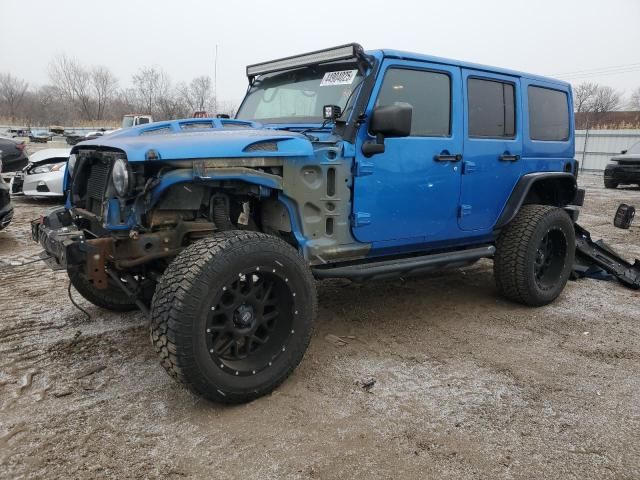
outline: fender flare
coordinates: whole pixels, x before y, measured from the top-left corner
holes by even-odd
[[[494,227],[495,230],[501,229],[513,220],[526,200],[527,196],[536,184],[549,183],[559,194],[554,202],[546,203],[561,207],[565,207],[573,203],[579,195],[579,191],[576,179],[572,173],[562,172],[537,172],[523,175],[519,180],[513,190]]]

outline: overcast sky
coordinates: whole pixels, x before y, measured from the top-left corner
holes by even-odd
[[[586,80],[610,85],[628,94],[640,85],[640,0],[448,0],[444,1],[370,0],[364,2],[324,0],[319,2],[287,0],[256,1],[154,0],[113,0],[94,2],[75,0],[0,0],[0,72],[9,71],[37,86],[47,82],[47,65],[55,55],[63,53],[78,58],[82,63],[107,65],[118,77],[122,86],[128,86],[132,74],[143,65],[156,65],[166,69],[173,81],[185,81],[206,73],[213,77],[215,48],[218,44],[218,99],[240,101],[246,88],[244,65],[354,41],[368,49],[394,48],[477,62],[563,78],[576,83]]]

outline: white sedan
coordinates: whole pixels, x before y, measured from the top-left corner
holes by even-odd
[[[33,154],[29,158],[29,162],[22,172],[17,173],[11,181],[11,191],[13,195],[22,195],[36,197],[54,197],[63,196],[63,183],[67,160],[70,154],[71,148],[51,148],[41,150]]]

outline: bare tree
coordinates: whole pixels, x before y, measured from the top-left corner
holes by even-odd
[[[597,124],[608,113],[619,109],[621,102],[621,94],[610,86],[603,86],[593,83],[583,83],[574,88],[574,107],[576,112],[584,114],[585,127],[588,131],[592,125]]]
[[[611,87],[607,86],[599,86],[595,94],[592,111],[597,114],[615,111],[619,109],[621,101],[620,93]]]
[[[164,71],[157,67],[142,67],[137,73],[132,76],[132,80],[138,99],[138,103],[144,111],[143,113],[153,113],[160,112],[160,105],[163,101],[169,95],[171,84],[169,77]]]
[[[89,72],[81,65],[76,60],[65,55],[62,55],[55,58],[51,63],[49,67],[49,75],[52,82],[68,100],[76,104],[80,111],[82,116],[87,120],[93,120],[92,108],[91,89],[91,80]]]
[[[161,118],[166,119],[184,118],[190,116],[189,109],[190,111],[190,106],[185,101],[181,92],[176,89],[166,91],[163,95],[158,96],[158,110]]]
[[[91,69],[90,74],[90,78],[95,100],[95,120],[103,120],[107,105],[114,95],[117,89],[118,81],[111,71],[107,68],[102,66],[96,66]]]
[[[9,73],[4,74],[0,74],[0,97],[7,106],[12,123],[15,120],[17,113],[24,99],[28,87],[28,83],[14,76]]]
[[[226,114],[233,118],[235,115],[239,106],[237,103],[230,101],[220,101],[218,105],[216,112],[218,114]]]
[[[598,85],[590,82],[584,82],[573,89],[574,105],[574,109],[576,113],[588,112],[591,111],[595,94],[598,88]]]
[[[637,111],[640,111],[640,87],[637,87],[632,93],[630,98],[629,105],[630,109]]]
[[[182,97],[184,102],[187,104],[191,112],[200,111],[206,111],[215,105],[215,100],[213,99],[212,84],[211,78],[207,76],[201,76],[193,79],[189,85],[183,84],[178,85],[177,89]]]

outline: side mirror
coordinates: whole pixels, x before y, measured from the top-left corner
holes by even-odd
[[[376,140],[365,142],[362,147],[362,151],[366,158],[376,154],[385,152],[384,137],[405,137],[409,136],[411,132],[412,114],[412,105],[405,103],[400,104],[378,107],[374,109],[370,124],[370,131],[376,135]]]
[[[625,154],[629,151],[625,149],[626,150],[623,150],[619,153],[624,154]]]

